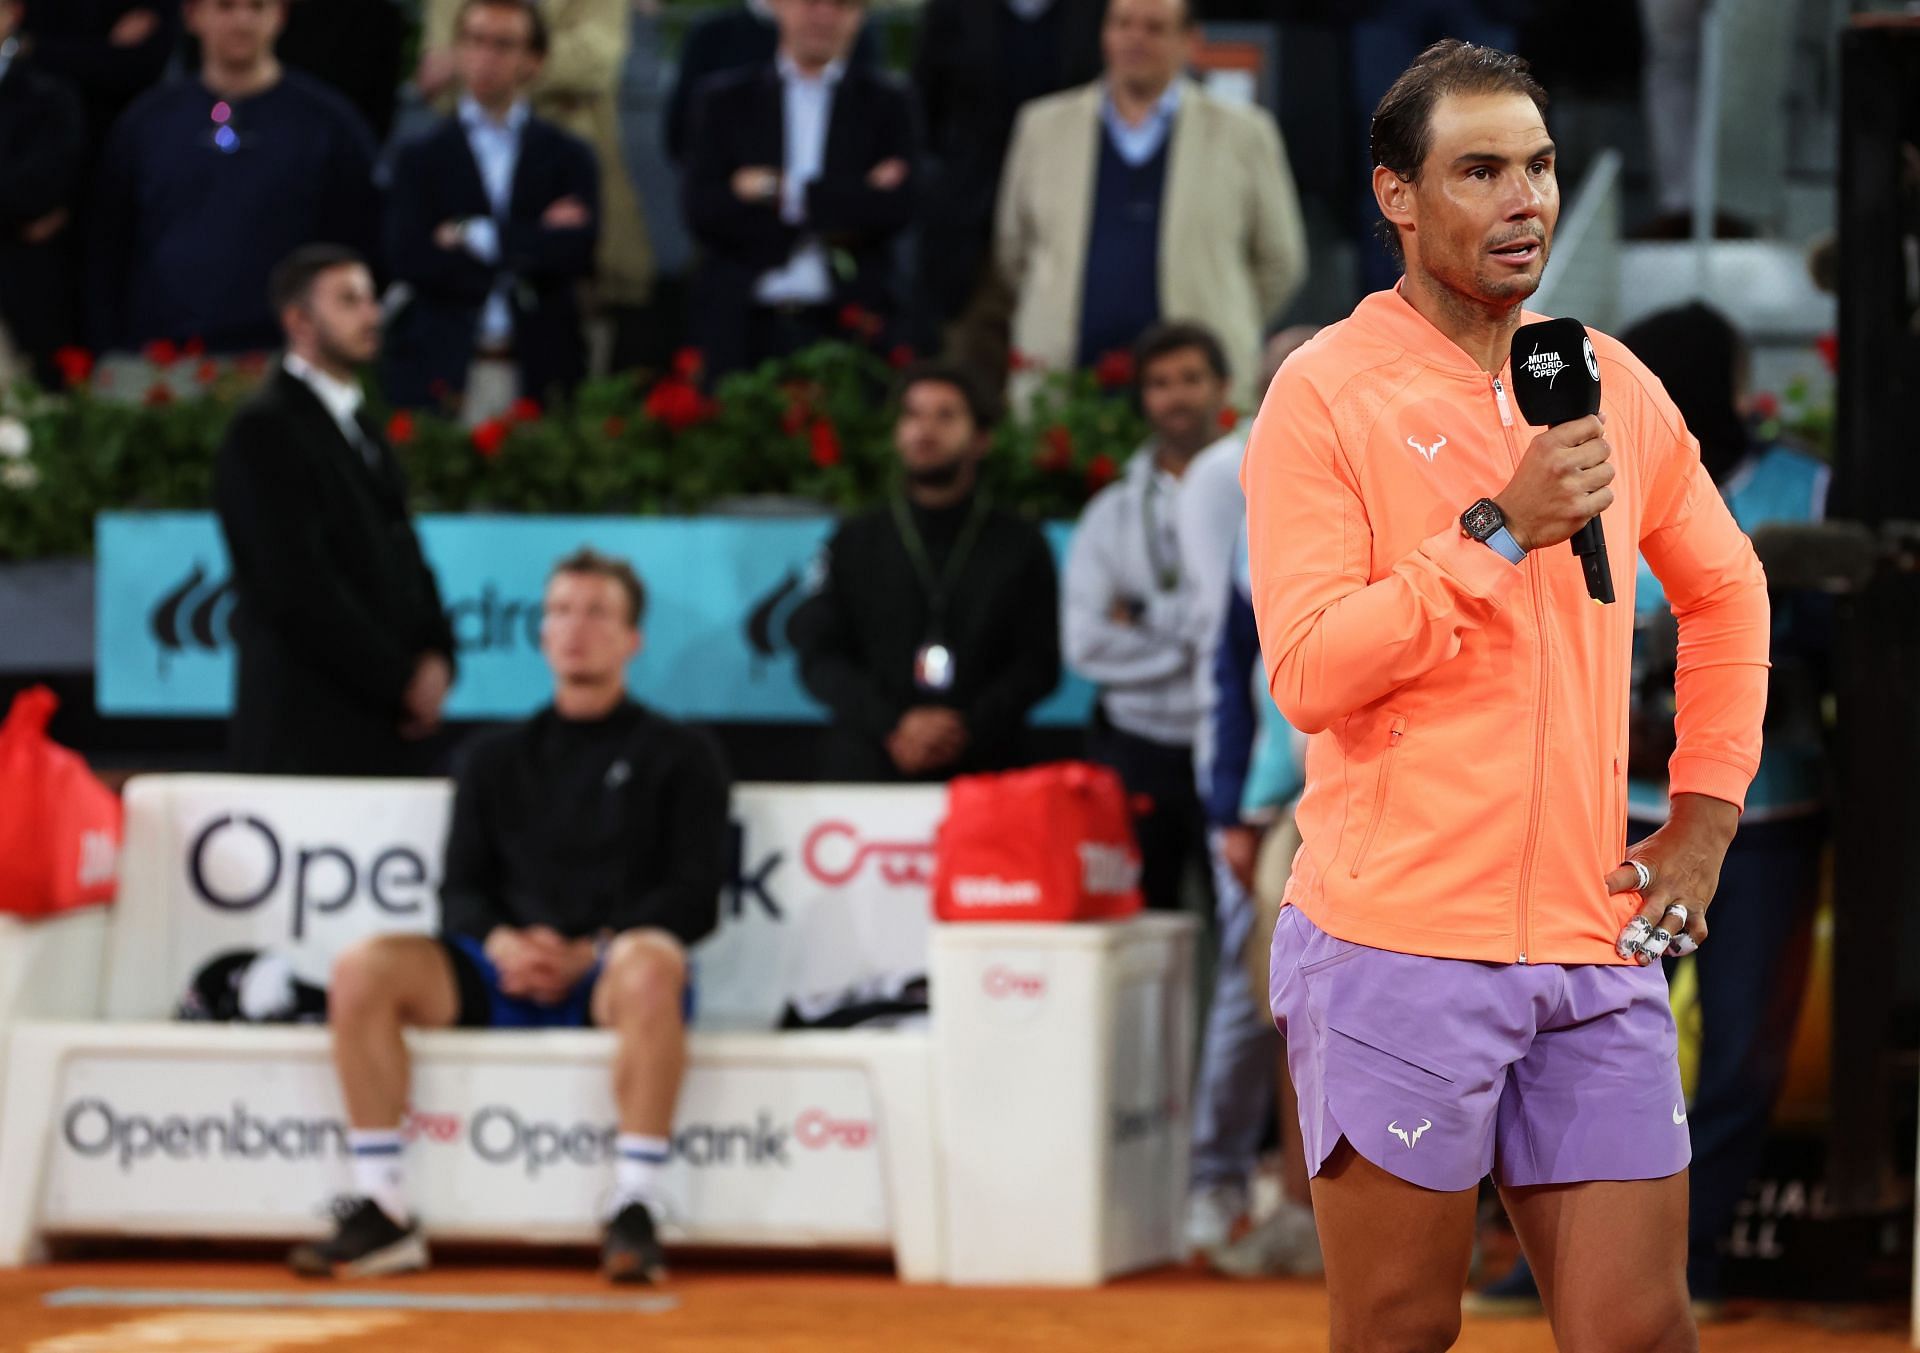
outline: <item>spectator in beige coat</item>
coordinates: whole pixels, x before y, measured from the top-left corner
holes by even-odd
[[[1264,109],[1220,101],[1185,76],[1196,28],[1188,0],[1111,0],[1102,34],[1105,73],[1101,81],[1028,103],[1019,116],[998,203],[995,256],[1018,300],[1012,323],[1012,345],[1023,362],[1047,370],[1093,365],[1107,353],[1127,351],[1142,332],[1165,317],[1201,318],[1220,336],[1232,369],[1231,397],[1242,409],[1254,406],[1262,333],[1296,294],[1307,255],[1300,207],[1279,130]],[[1016,377],[1013,397],[1023,398],[1023,382]]]
[[[620,147],[618,86],[629,48],[632,0],[543,0],[542,10],[551,34],[551,49],[531,96],[534,114],[587,141],[595,150],[601,173],[601,217],[593,297],[598,310],[619,328],[640,322],[639,312],[649,298],[653,277],[652,254],[642,209]],[[416,82],[425,96],[450,105],[454,96],[452,54],[454,24],[462,0],[426,0],[422,55]],[[626,347],[616,332],[614,350]]]

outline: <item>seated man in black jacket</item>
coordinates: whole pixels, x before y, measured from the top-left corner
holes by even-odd
[[[543,65],[550,41],[546,22],[535,0],[465,0],[456,19],[455,57],[463,93],[456,114],[398,152],[385,220],[385,244],[395,280],[409,295],[390,324],[384,378],[389,399],[407,408],[458,400],[470,424],[499,415],[520,395],[543,401],[568,396],[586,373],[586,350],[577,290],[593,272],[600,217],[598,164],[591,146],[530,112],[526,94]]]
[[[870,341],[885,343],[884,324],[894,307],[894,244],[913,216],[918,144],[913,106],[905,90],[848,60],[866,10],[864,0],[774,0],[780,38],[776,58],[708,81],[696,102],[686,161],[685,211],[704,253],[694,299],[694,337],[715,377],[854,330]],[[855,306],[875,319],[842,324],[847,306]]]
[[[428,1252],[405,1190],[401,1125],[408,1099],[409,1067],[402,1028],[600,1026],[618,1034],[613,1079],[618,1116],[618,1159],[602,1265],[614,1281],[656,1282],[665,1274],[653,1223],[686,1054],[687,950],[715,927],[729,839],[728,784],[716,750],[703,736],[635,704],[625,690],[625,670],[640,648],[644,591],[628,564],[583,549],[556,565],[546,592],[541,645],[555,677],[554,703],[529,721],[478,741],[459,776],[444,869],[441,936],[387,935],[363,942],[340,956],[332,975],[328,1008],[335,1060],[347,1109],[355,1196],[331,1239],[293,1251],[294,1270],[316,1276],[366,1276],[423,1269]]]
[[[803,683],[829,710],[831,721],[820,769],[831,780],[946,779],[958,773],[1004,769],[1025,763],[1025,725],[1031,709],[1053,690],[1060,676],[1056,572],[1048,544],[1033,523],[990,503],[976,481],[991,438],[991,408],[974,379],[964,369],[928,363],[904,373],[895,439],[903,467],[903,492],[891,504],[845,522],[831,540],[812,596],[798,609],[791,624]]]

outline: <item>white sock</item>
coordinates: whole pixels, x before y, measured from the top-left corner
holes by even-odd
[[[397,1128],[372,1130],[350,1129],[347,1134],[351,1157],[355,1192],[374,1201],[398,1226],[409,1226],[411,1214],[406,1195],[402,1132]]]
[[[660,1212],[660,1179],[670,1155],[670,1142],[664,1138],[622,1133],[618,1135],[615,1189],[608,1211],[609,1220],[633,1202],[643,1204],[658,1216]]]

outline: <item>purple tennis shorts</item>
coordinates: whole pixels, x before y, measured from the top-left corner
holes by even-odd
[[[1677,1035],[1662,967],[1508,965],[1401,954],[1336,939],[1290,905],[1280,913],[1273,940],[1269,1003],[1285,1038],[1310,1173],[1316,1175],[1343,1135],[1366,1160],[1415,1185],[1446,1192],[1473,1188],[1487,1173],[1509,1186],[1670,1177],[1688,1166],[1690,1143],[1677,1059]]]

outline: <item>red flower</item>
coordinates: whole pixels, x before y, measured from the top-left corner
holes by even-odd
[[[514,401],[505,415],[506,421],[510,424],[534,422],[539,420],[542,415],[542,408],[538,401],[526,396],[522,396]]]
[[[204,341],[197,337],[191,337],[183,344],[180,351],[182,355],[191,358],[198,358],[203,356],[206,352]]]
[[[509,431],[508,425],[503,419],[488,419],[473,429],[471,439],[475,450],[483,457],[491,459],[499,455]]]
[[[198,364],[195,374],[196,382],[204,387],[214,384],[218,379],[220,373],[218,364],[210,359],[204,359]]]
[[[1821,357],[1829,372],[1837,372],[1838,358],[1839,353],[1837,334],[1830,332],[1819,337],[1815,342],[1815,347]]]
[[[810,411],[804,400],[792,399],[788,404],[781,417],[781,426],[784,433],[789,436],[797,435],[806,427],[810,416]]]
[[[1114,351],[1105,354],[1099,358],[1095,370],[1096,380],[1103,389],[1110,390],[1126,388],[1135,381],[1135,363],[1131,354],[1124,351]]]
[[[1778,415],[1780,407],[1778,397],[1771,391],[1762,391],[1753,396],[1752,407],[1753,413],[1762,420],[1770,420]]]
[[[397,447],[403,447],[412,443],[417,433],[413,414],[407,410],[399,410],[392,415],[386,429],[388,440]]]
[[[670,378],[658,383],[649,394],[644,405],[647,414],[673,431],[678,432],[697,424],[712,416],[714,406],[696,388],[684,381]]]
[[[607,417],[602,426],[603,435],[610,440],[618,439],[624,435],[627,429],[627,424],[625,419],[617,415]]]
[[[1240,421],[1240,415],[1237,409],[1230,405],[1223,408],[1218,416],[1218,426],[1222,432],[1231,432],[1236,429]]]
[[[95,359],[92,353],[78,346],[64,346],[56,351],[53,359],[68,387],[81,386],[88,380],[94,369]]]
[[[878,315],[857,304],[850,303],[843,306],[840,312],[839,321],[842,328],[869,340],[878,335],[884,324]]]
[[[810,431],[811,457],[813,464],[820,469],[831,469],[842,461],[842,449],[838,435],[830,421],[821,417],[813,423]]]
[[[248,352],[235,359],[235,366],[242,373],[250,378],[257,378],[265,374],[268,364],[268,354],[257,352]]]
[[[1045,450],[1036,457],[1036,462],[1042,470],[1050,472],[1064,471],[1070,467],[1074,444],[1070,430],[1063,425],[1053,425],[1044,433]]]
[[[172,390],[165,382],[155,382],[148,390],[144,398],[144,402],[147,406],[156,408],[168,406],[174,401],[174,395]]]
[[[175,344],[169,340],[157,339],[148,343],[143,350],[143,356],[148,363],[156,367],[164,369],[170,367],[179,360],[180,353]]]
[[[1036,361],[1017,348],[1010,348],[1008,356],[1008,369],[1010,373],[1016,373],[1033,368],[1039,365]]]
[[[916,354],[910,346],[903,344],[894,346],[888,356],[888,362],[895,370],[902,370],[912,365],[916,359]]]
[[[704,354],[698,347],[682,347],[674,353],[671,366],[672,374],[684,381],[691,382],[697,380],[704,370]]]
[[[1113,481],[1118,475],[1117,467],[1111,457],[1105,454],[1099,454],[1088,464],[1086,478],[1089,489],[1097,491]]]

